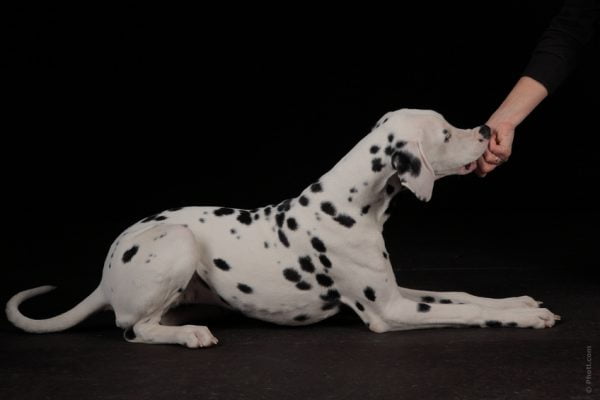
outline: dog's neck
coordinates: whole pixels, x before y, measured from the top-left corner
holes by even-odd
[[[397,172],[392,165],[392,156],[397,140],[383,129],[376,129],[365,137],[328,172],[318,180],[322,193],[318,192],[319,186],[310,186],[302,193],[308,197],[313,197],[317,193],[320,202],[330,202],[337,211],[360,217],[373,219],[382,226],[389,216],[388,209],[390,201],[402,188],[397,177]]]

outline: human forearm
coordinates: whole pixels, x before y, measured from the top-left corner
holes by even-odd
[[[503,102],[488,120],[488,126],[493,127],[502,124],[509,124],[514,128],[520,124],[539,104],[549,93],[542,84],[527,76],[523,76],[516,84]]]

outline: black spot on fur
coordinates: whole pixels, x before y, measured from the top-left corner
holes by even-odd
[[[179,293],[183,292],[184,289],[183,288],[179,288],[178,291]]]
[[[396,148],[401,148],[405,146],[406,144],[406,142],[404,141],[399,141],[395,144]]]
[[[286,235],[284,233],[280,228],[278,231],[278,235],[279,239],[281,242],[285,247],[289,247],[289,242]]]
[[[133,328],[129,328],[124,331],[124,337],[128,340],[135,340],[136,338],[135,332],[134,332]]]
[[[426,312],[430,311],[431,307],[429,304],[423,303],[418,303],[418,306],[417,311],[420,312]]]
[[[364,294],[367,299],[371,301],[375,301],[376,299],[376,297],[374,289],[370,287],[366,287],[364,290]]]
[[[237,233],[235,229],[231,228],[233,229],[230,229],[230,233],[232,234],[236,234]]]
[[[205,222],[204,218],[199,218],[199,220],[202,224],[203,223]]]
[[[122,261],[123,263],[127,263],[131,261],[131,259],[135,256],[138,251],[139,247],[138,245],[133,245],[129,250],[125,251],[122,257]]]
[[[158,215],[156,214],[153,215],[146,218],[141,221],[143,223],[149,222],[154,220],[154,218]]]
[[[240,213],[238,217],[237,218],[238,221],[246,225],[250,225],[252,223],[252,219],[251,214],[247,211],[240,211]]]
[[[220,208],[213,211],[214,215],[218,216],[229,215],[234,213],[236,211],[231,208]]]
[[[299,282],[301,279],[301,275],[295,269],[291,268],[287,268],[283,270],[283,274],[286,279],[293,282]]]
[[[309,200],[306,196],[302,195],[299,199],[299,203],[303,206],[307,206],[309,204]]]
[[[328,310],[335,308],[340,304],[339,300],[333,300],[335,301],[327,302],[321,307],[321,310],[325,311]]]
[[[367,206],[362,207],[361,212],[362,215],[367,214],[370,208],[370,205],[365,205]]]
[[[308,282],[302,281],[298,283],[297,282],[296,287],[300,290],[310,290],[312,286],[308,283]]]
[[[277,211],[289,211],[290,209],[290,205],[291,201],[292,200],[288,199],[286,200],[285,200],[277,206]]]
[[[323,254],[322,254],[318,256],[321,263],[324,267],[329,268],[332,266],[331,262],[327,256]]]
[[[510,322],[505,325],[507,327],[516,327],[519,325],[515,322]]]
[[[383,169],[383,165],[380,158],[376,158],[372,160],[372,170],[375,172],[379,172]]]
[[[393,154],[394,150],[394,148],[390,145],[385,148],[385,153],[386,155],[391,156]]]
[[[386,187],[386,193],[389,195],[393,194],[395,190],[394,186],[389,184]]]
[[[343,214],[339,214],[337,217],[333,218],[335,221],[348,228],[350,228],[354,225],[356,221],[351,217],[347,215]]]
[[[322,202],[321,205],[321,210],[325,213],[331,216],[335,215],[336,211],[335,206],[330,202]]]
[[[388,259],[388,255],[385,251],[382,253],[384,258],[387,259]]]
[[[328,287],[332,286],[334,282],[333,281],[328,275],[322,274],[317,274],[316,277],[317,282],[322,286],[327,287]]]
[[[271,207],[266,207],[264,210],[264,212],[265,216],[269,216],[271,213]]]
[[[440,304],[452,304],[452,301],[448,299],[442,299],[438,302],[440,302]]]
[[[277,225],[281,228],[283,225],[285,217],[285,214],[283,213],[279,213],[277,214],[276,215],[276,221]]]
[[[307,271],[305,272],[313,273],[315,270],[314,264],[312,262],[309,255],[304,257],[299,257],[299,260],[298,260],[302,270]]]
[[[372,154],[376,154],[379,150],[379,146],[375,145],[374,145],[370,147],[370,153]]]
[[[361,311],[364,311],[365,309],[363,305],[361,303],[357,302],[355,304],[357,309]]]
[[[309,318],[308,316],[303,314],[304,315],[299,315],[295,317],[294,316],[294,321],[301,322],[307,321]]]
[[[354,187],[353,186],[350,190],[350,193],[356,193],[357,191],[358,190]]]
[[[421,298],[422,302],[429,303],[433,303],[435,302],[435,298],[431,296],[424,296]]]
[[[253,292],[253,289],[249,286],[245,284],[241,283],[238,283],[237,287],[240,291],[244,293],[249,294]]]
[[[312,184],[310,188],[312,192],[317,193],[317,192],[321,192],[323,190],[321,185],[320,182],[319,182]]]
[[[340,294],[337,290],[333,289],[331,289],[325,294],[320,296],[321,299],[327,302],[339,301],[340,295]]]
[[[293,218],[288,218],[286,222],[289,229],[294,231],[295,230],[298,228],[298,225],[295,219]]]
[[[348,202],[352,202],[353,198],[351,196],[349,197],[348,198]]]
[[[265,241],[264,244],[264,248],[269,248],[268,242]]]
[[[410,153],[403,151],[396,151],[392,157],[392,164],[395,169],[401,174],[409,172],[412,176],[416,177],[420,174],[421,168],[421,161]]]
[[[153,215],[148,217],[141,221],[141,222],[146,223],[144,222],[158,221],[162,221],[166,219],[167,219],[167,217],[162,215],[155,214]]]
[[[231,269],[229,265],[224,260],[220,259],[213,259],[213,263],[214,263],[216,267],[224,271],[227,271]]]
[[[485,325],[488,327],[493,327],[495,328],[503,326],[501,325],[503,324],[499,321],[495,320],[489,320],[485,322]]]
[[[311,244],[315,250],[316,250],[323,253],[326,252],[326,248],[324,244],[319,238],[315,236],[311,240]]]
[[[254,220],[258,220],[260,218],[260,214],[256,213],[258,214],[254,214]]]
[[[392,142],[394,137],[393,133],[390,133],[388,136],[388,142],[392,143],[390,142]]]

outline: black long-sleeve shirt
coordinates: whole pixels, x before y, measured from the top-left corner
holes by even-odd
[[[583,48],[588,44],[597,31],[600,20],[600,0],[566,0],[561,10],[553,19],[539,41],[523,74],[532,78],[544,85],[548,92],[552,93],[570,73],[576,65]]]

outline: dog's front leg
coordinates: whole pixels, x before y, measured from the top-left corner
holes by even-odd
[[[524,296],[504,298],[489,298],[477,296],[463,292],[443,292],[419,290],[411,289],[402,287],[398,287],[401,294],[405,298],[419,302],[430,303],[437,303],[448,304],[455,303],[474,304],[491,308],[504,309],[523,308],[532,307],[537,308],[542,302],[537,301],[529,296]]]
[[[497,327],[501,326],[531,328],[543,328],[552,327],[560,317],[555,315],[547,309],[539,308],[495,309],[474,304],[431,304],[413,301],[405,298],[398,291],[397,295],[390,296],[387,304],[383,304],[378,307],[379,315],[379,323],[370,325],[370,329],[376,332],[441,327],[477,326],[482,327]]]

